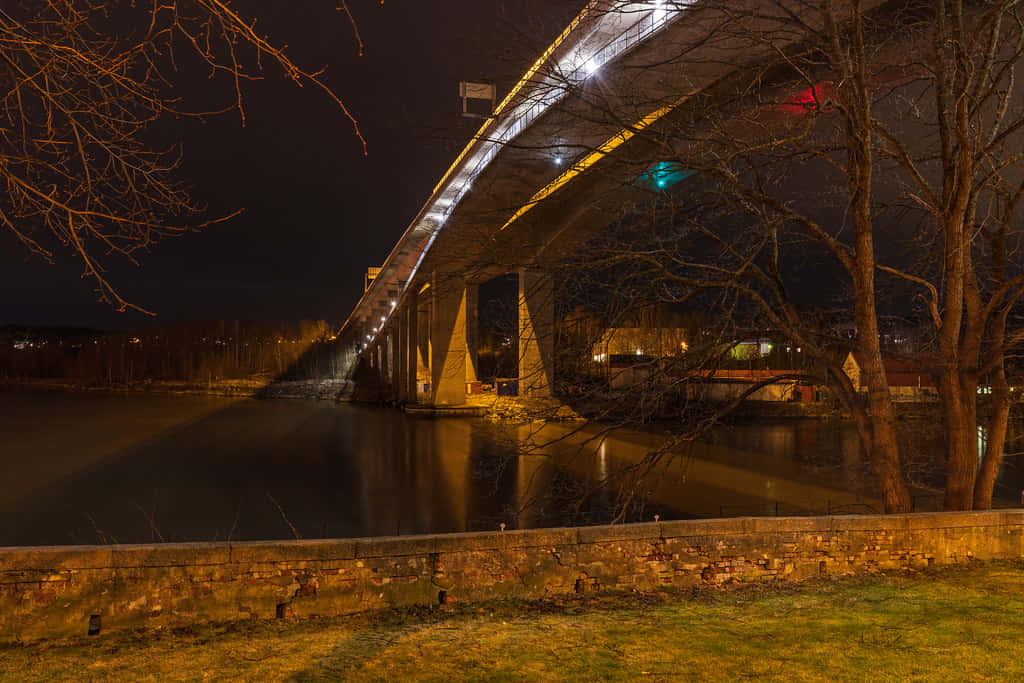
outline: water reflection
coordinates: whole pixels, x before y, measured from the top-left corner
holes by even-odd
[[[446,532],[544,523],[527,498],[550,484],[543,458],[516,455],[490,425],[479,421],[409,419],[397,411],[313,402],[216,401],[159,397],[0,395],[0,429],[5,437],[0,472],[7,486],[0,486],[0,545],[290,538],[296,532],[306,538]],[[30,415],[48,415],[30,431],[18,428]],[[57,434],[52,442],[39,435]]]
[[[849,424],[808,421],[741,425],[717,431],[708,442],[679,448],[648,463],[645,459],[661,443],[657,435],[626,430],[603,436],[596,428],[562,425],[506,427],[475,420],[409,419],[397,411],[317,402],[218,400],[194,398],[0,394],[0,545],[292,538],[294,531],[306,538],[446,532],[604,522],[614,518],[625,494],[635,494],[626,519],[675,518],[745,514],[779,514],[836,511],[860,512],[879,507],[873,481],[861,459],[855,432]],[[1000,484],[1020,491],[1020,472],[1012,458]],[[651,464],[649,475],[632,488],[620,483],[643,464]],[[922,458],[934,462],[936,452],[926,439],[912,439]],[[524,441],[538,447],[523,452],[513,444]]]
[[[1004,449],[1004,460],[995,486],[995,496],[1010,502],[1024,501],[1024,470],[1021,466],[1021,456],[1024,452],[1024,422],[1020,419],[1011,419],[1007,426]],[[978,440],[979,468],[988,442],[988,429],[982,425],[978,425]]]
[[[635,472],[648,472],[633,490],[647,515],[659,514],[663,518],[698,517],[743,514],[775,514],[821,512],[840,509],[867,511],[880,507],[872,479],[862,465],[856,440],[851,441],[840,423],[831,428],[814,422],[791,422],[776,424],[750,424],[725,428],[714,433],[710,442],[686,444],[665,452],[658,452],[663,440],[657,435],[621,429],[601,439],[598,430],[590,426],[572,434],[571,428],[552,426],[534,439],[538,442],[558,440],[558,444],[545,448],[555,466],[573,473],[577,479],[596,485],[607,479],[619,483]],[[621,500],[622,491],[604,489],[605,496]]]

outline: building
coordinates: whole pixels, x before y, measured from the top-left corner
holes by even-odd
[[[592,346],[592,361],[606,369],[611,387],[615,389],[623,389],[643,384],[655,372],[662,359],[679,356],[687,352],[686,330],[682,328],[619,327],[605,329],[601,339]]]
[[[368,291],[371,284],[379,275],[382,270],[382,267],[369,267],[364,275],[364,292]]]
[[[607,369],[610,388],[623,389],[639,387],[653,380],[671,382],[686,374],[688,390],[709,401],[726,402],[739,397],[759,383],[779,376],[809,374],[802,349],[766,338],[756,338],[738,341],[731,345],[715,369],[688,371],[680,360],[689,348],[686,329],[682,328],[609,328],[593,348],[593,361]],[[753,401],[780,402],[816,402],[824,396],[822,388],[807,379],[789,377],[756,389],[746,399]]]
[[[904,359],[884,358],[883,363],[891,395],[894,401],[909,402],[932,401],[937,399],[937,392],[933,378],[924,370],[929,360],[919,354]],[[851,352],[847,356],[842,366],[844,371],[858,392],[867,392],[867,386],[862,382],[863,354]]]
[[[881,316],[879,322],[878,340],[884,352],[896,355],[902,355],[916,353],[920,348],[923,334],[920,326],[912,322],[902,318],[890,316]],[[845,319],[833,323],[830,328],[831,334],[837,339],[847,342],[852,342],[858,338],[859,333],[855,320]]]
[[[705,399],[715,402],[724,402],[734,400],[760,382],[784,375],[798,374],[802,371],[786,368],[774,368],[770,369],[720,369],[708,371],[701,380]],[[814,382],[804,379],[787,378],[762,386],[745,398],[750,401],[811,403],[821,400],[824,395],[824,389]]]
[[[686,352],[688,348],[686,328],[619,327],[606,329],[599,341],[593,345],[593,361],[600,363],[609,363],[613,357],[624,356],[642,356],[661,358],[680,355]]]

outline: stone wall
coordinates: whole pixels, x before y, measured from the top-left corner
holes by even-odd
[[[758,581],[794,581],[810,576],[959,563],[973,560],[1024,558],[1024,509],[1000,512],[786,518],[746,518],[682,521],[613,526],[343,540],[28,548],[0,549],[0,631],[5,639],[27,640],[125,628],[182,626],[198,622],[317,615],[338,615],[391,606],[424,605],[505,597],[529,598],[585,592]]]

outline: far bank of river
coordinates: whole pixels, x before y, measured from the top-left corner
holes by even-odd
[[[259,377],[243,379],[222,379],[206,381],[168,381],[148,380],[125,384],[85,385],[65,380],[55,379],[0,380],[0,391],[17,392],[55,392],[78,393],[139,394],[254,398],[271,398],[335,400],[351,391],[351,382],[343,379],[273,381]]]
[[[136,395],[142,394],[239,398],[282,399],[352,400],[353,381],[344,379],[294,380],[272,380],[265,377],[252,377],[243,379],[222,379],[206,381],[177,381],[147,380],[126,384],[105,384],[87,385],[59,379],[30,379],[22,380],[0,379],[0,392],[49,392]],[[847,415],[830,403],[770,402],[750,401],[737,407],[730,413],[731,419],[848,419]],[[575,413],[554,401],[549,401],[539,408],[522,399],[497,397],[492,393],[466,396],[470,405],[487,408],[486,414],[492,420],[514,422],[533,419],[535,414],[563,419],[575,417]],[[939,416],[936,404],[896,403],[897,416],[904,419],[932,419]]]

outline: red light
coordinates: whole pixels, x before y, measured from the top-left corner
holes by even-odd
[[[839,101],[839,95],[834,85],[828,81],[810,87],[792,96],[782,104],[778,106],[778,110],[788,114],[801,116],[811,113],[827,112],[834,109],[834,103]]]

